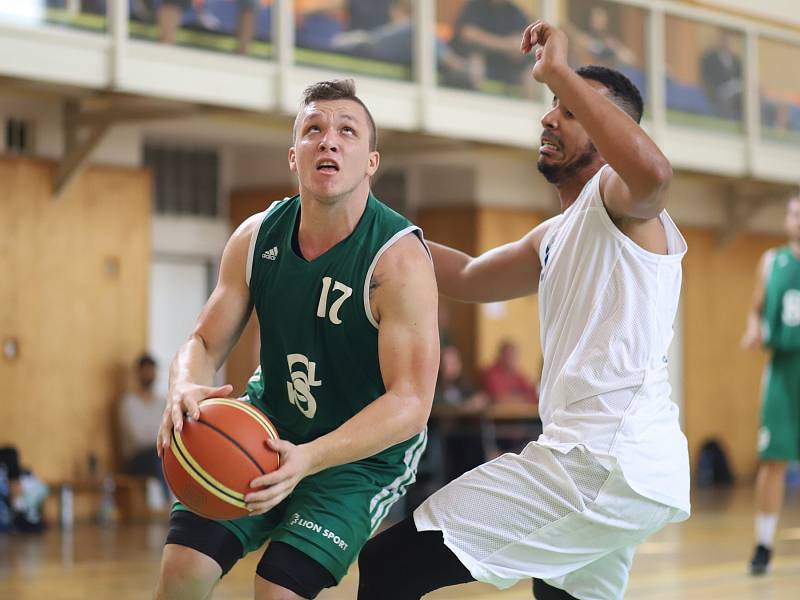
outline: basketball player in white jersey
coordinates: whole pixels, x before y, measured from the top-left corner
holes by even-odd
[[[503,588],[532,577],[537,599],[611,600],[623,597],[636,545],[668,523],[689,518],[689,465],[686,439],[679,427],[678,409],[670,399],[666,357],[681,286],[681,260],[687,244],[664,209],[672,173],[669,161],[639,126],[643,102],[637,88],[621,73],[602,67],[584,67],[575,72],[567,64],[567,36],[541,20],[528,27],[523,35],[522,52],[537,50],[533,78],[549,86],[554,95],[552,107],[544,116],[537,168],[558,191],[562,213],[536,227],[521,239],[475,257],[431,243],[440,293],[467,302],[496,302],[538,293],[544,359],[540,407],[544,433],[519,454],[506,454],[463,475],[434,494],[417,509],[413,516],[372,539],[361,553],[359,600],[408,600],[445,586],[477,580]]]

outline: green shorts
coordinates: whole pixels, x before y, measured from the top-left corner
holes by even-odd
[[[791,461],[800,459],[800,353],[775,350],[765,372],[763,386],[763,396],[761,414],[761,426],[758,439],[759,458],[763,460]]]
[[[426,435],[422,434],[416,443],[407,450],[403,464],[391,465],[365,461],[337,466],[303,479],[289,497],[266,514],[219,522],[240,540],[244,555],[259,548],[268,540],[283,542],[292,546],[309,556],[328,570],[338,583],[358,556],[359,552],[394,504],[415,480],[416,466],[425,446]],[[176,503],[175,510],[187,510],[182,504]]]

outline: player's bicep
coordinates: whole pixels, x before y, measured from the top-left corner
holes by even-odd
[[[230,238],[223,252],[217,284],[198,319],[193,334],[201,339],[218,367],[241,333],[252,311],[252,306],[249,289],[246,279],[246,267],[252,231],[260,222],[258,214],[243,223]]]
[[[438,369],[439,353],[439,341],[437,317],[438,294],[432,265],[425,249],[415,236],[411,235],[400,240],[381,258],[376,269],[376,305],[379,321],[378,348],[382,377],[387,391],[409,400],[420,413],[422,421],[426,420],[430,409]]]

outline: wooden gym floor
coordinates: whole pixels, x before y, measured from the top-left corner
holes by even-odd
[[[656,600],[796,600],[800,595],[800,493],[788,496],[780,526],[772,572],[765,577],[754,578],[747,575],[746,566],[752,547],[752,490],[746,486],[727,491],[697,492],[693,497],[694,515],[688,522],[669,527],[639,548],[626,598]],[[155,523],[102,528],[92,525],[78,525],[72,533],[66,534],[54,527],[41,536],[0,535],[0,600],[55,600],[116,599],[121,600],[150,598],[158,571],[160,551],[166,531],[165,524]],[[483,600],[527,600],[531,599],[530,584],[523,582],[503,593],[480,583],[440,590],[428,598]],[[252,597],[252,574],[259,556],[254,554],[239,563],[215,592],[215,600],[247,599]],[[354,599],[357,582],[357,569],[353,568],[339,587],[320,594],[322,600]]]

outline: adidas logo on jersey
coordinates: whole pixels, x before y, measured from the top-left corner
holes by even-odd
[[[273,248],[266,251],[262,254],[262,258],[274,261],[275,260],[277,259],[278,253],[278,249],[277,247],[273,247]]]

